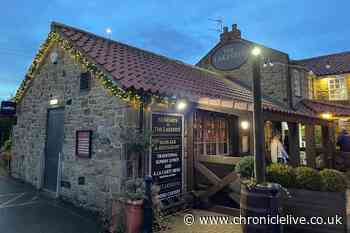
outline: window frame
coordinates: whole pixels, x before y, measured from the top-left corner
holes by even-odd
[[[214,113],[200,111],[195,113],[199,115],[195,121],[195,130],[197,131],[194,136],[194,145],[199,156],[230,156],[230,122],[229,118],[223,115],[218,115]],[[215,125],[210,129],[215,129],[214,135],[216,135],[215,141],[211,141],[205,138],[205,131],[211,130],[206,126],[213,124]],[[215,144],[215,154],[208,153],[207,147],[211,144]],[[221,140],[220,133],[223,126],[226,131],[226,137],[224,141]],[[220,148],[221,144],[226,144],[226,153],[220,153]],[[219,124],[219,129],[215,127]],[[201,135],[201,137],[198,137],[199,132]],[[222,122],[226,123],[222,125]],[[200,138],[202,140],[197,140]],[[203,151],[203,153],[200,152]]]
[[[91,89],[91,73],[89,72],[82,72],[79,77],[79,89],[81,92],[88,91]],[[86,88],[81,88],[84,86],[82,85],[84,81],[88,83],[87,84]]]
[[[348,99],[348,92],[347,88],[346,77],[343,75],[337,75],[333,77],[328,79],[328,96],[329,100],[334,101],[343,101]],[[345,93],[336,93],[340,90],[341,90]],[[339,82],[338,87],[336,82]]]
[[[298,69],[293,69],[293,85],[294,95],[297,97],[302,97],[302,80],[300,72]]]

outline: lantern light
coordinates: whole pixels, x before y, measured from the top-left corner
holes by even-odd
[[[51,99],[49,102],[50,105],[57,105],[58,103],[58,99]]]
[[[179,100],[176,105],[177,110],[180,111],[184,111],[182,110],[186,109],[187,105],[187,102],[184,100]]]
[[[244,130],[248,130],[250,128],[250,124],[249,121],[245,121],[247,120],[243,121],[242,120],[241,124],[240,124],[242,129]]]

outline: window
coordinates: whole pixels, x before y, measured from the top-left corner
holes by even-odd
[[[80,80],[80,90],[89,90],[90,88],[90,81],[91,83],[90,73],[88,72],[84,72],[86,73],[81,73]]]
[[[313,95],[313,89],[314,91],[313,84],[313,79],[312,77],[308,77],[308,97],[309,99],[313,99],[314,98]]]
[[[329,100],[347,100],[347,90],[345,78],[344,76],[339,75],[334,78],[329,79],[328,83],[329,95]]]
[[[197,112],[195,116],[194,133],[194,138],[195,150],[197,154],[202,155],[225,155],[229,154],[229,120],[223,116],[217,115],[207,112]]]
[[[295,69],[293,71],[293,76],[294,88],[294,92],[295,96],[300,97],[302,96],[302,92],[301,87],[302,89],[301,80],[301,76],[299,71]]]

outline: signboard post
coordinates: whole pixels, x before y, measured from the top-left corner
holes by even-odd
[[[162,201],[176,201],[182,192],[182,167],[183,145],[183,116],[181,115],[157,113],[152,113],[152,138],[151,161],[151,174],[155,183],[160,186],[160,191],[159,196]]]

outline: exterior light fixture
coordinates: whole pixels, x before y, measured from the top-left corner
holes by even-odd
[[[309,72],[309,75],[314,75],[314,73],[311,69]]]
[[[332,118],[332,114],[330,113],[322,113],[321,116],[321,118],[328,120]]]
[[[257,56],[259,56],[261,53],[261,49],[258,47],[254,47],[251,52],[252,52],[252,55]]]
[[[182,110],[186,109],[187,105],[187,102],[184,100],[180,100],[176,103],[176,107],[178,111],[184,111]]]
[[[243,130],[248,130],[250,128],[250,124],[249,121],[242,121],[240,125]]]
[[[330,69],[331,67],[331,66],[328,62],[325,67],[327,68],[325,69]]]
[[[49,102],[50,105],[57,105],[58,103],[58,99],[51,99]]]

